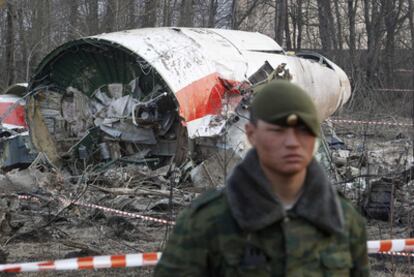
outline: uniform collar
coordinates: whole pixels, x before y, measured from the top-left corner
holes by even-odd
[[[281,203],[271,190],[271,186],[260,166],[256,150],[252,149],[247,154],[245,158],[234,170],[227,182],[226,193],[232,214],[239,225],[243,230],[250,231],[257,231],[283,219],[286,213]],[[328,180],[321,166],[314,159],[308,167],[302,194],[292,209],[294,214],[305,219],[323,231],[330,233],[342,233],[344,224],[343,212],[336,192]]]

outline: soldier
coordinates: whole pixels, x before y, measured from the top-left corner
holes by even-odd
[[[224,189],[208,193],[202,196],[180,215],[160,261],[155,269],[155,276],[368,276],[368,265],[365,224],[363,219],[354,209],[349,202],[339,195],[329,182],[323,170],[313,156],[317,139],[320,135],[320,124],[315,107],[310,97],[299,87],[287,81],[275,81],[261,88],[254,97],[250,109],[250,122],[245,126],[246,134],[253,148],[249,151],[243,161],[235,167]]]

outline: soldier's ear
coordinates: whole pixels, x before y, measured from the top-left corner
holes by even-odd
[[[319,149],[320,144],[320,140],[321,139],[317,138],[315,140],[313,152],[313,156],[315,156]]]
[[[255,145],[255,132],[257,127],[253,124],[250,122],[249,122],[245,124],[245,132],[248,140],[250,144],[254,147]]]

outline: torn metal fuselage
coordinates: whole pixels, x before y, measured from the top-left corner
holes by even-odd
[[[195,28],[151,28],[117,32],[79,39],[62,45],[53,51],[41,62],[29,84],[29,91],[33,92],[28,99],[26,107],[28,124],[32,141],[38,150],[45,153],[53,163],[71,163],[76,166],[117,160],[136,163],[147,163],[152,166],[160,166],[174,159],[179,163],[191,152],[194,160],[201,161],[219,152],[224,155],[223,166],[227,164],[226,159],[243,156],[249,146],[245,138],[243,129],[246,118],[249,87],[254,83],[259,83],[272,78],[284,78],[287,72],[291,81],[305,88],[316,103],[321,119],[327,118],[350,97],[350,85],[346,74],[337,66],[325,58],[316,59],[314,55],[288,56],[279,45],[270,38],[262,34],[239,31]]]
[[[30,165],[35,158],[36,154],[30,142],[29,134],[27,130],[27,125],[25,121],[24,99],[23,98],[27,90],[27,84],[21,84],[11,85],[4,93],[0,95],[0,167],[4,172],[16,168],[24,168]]]

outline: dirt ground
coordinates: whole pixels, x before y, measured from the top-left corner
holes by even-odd
[[[98,173],[86,170],[81,176],[70,176],[64,172],[57,172],[40,163],[27,171],[26,179],[20,177],[21,173],[5,174],[3,179],[0,202],[0,263],[26,262],[86,256],[150,252],[161,251],[171,227],[164,224],[128,217],[97,209],[76,205],[76,200],[106,207],[173,221],[180,210],[189,204],[199,194],[191,185],[188,172],[181,166],[180,181],[171,186],[171,170],[167,169],[152,171],[147,168],[115,168]],[[367,219],[369,240],[413,237],[412,216],[413,183],[411,176],[402,180],[398,174],[411,168],[413,160],[411,129],[406,127],[385,127],[342,124],[324,126],[327,139],[334,130],[337,137],[344,143],[336,150],[332,143],[329,152],[331,173],[336,185],[355,205],[363,214],[370,203],[369,189],[373,184],[391,176],[396,179],[389,207],[388,218],[377,219],[371,218]],[[410,276],[414,269],[412,259],[378,255],[370,255],[370,262],[373,276]],[[151,276],[152,267],[141,268],[96,270],[92,271],[51,272],[16,274],[21,276]],[[29,200],[17,199],[16,188],[38,198]],[[409,122],[410,119],[402,118],[398,121]],[[62,196],[70,202],[60,201]]]

